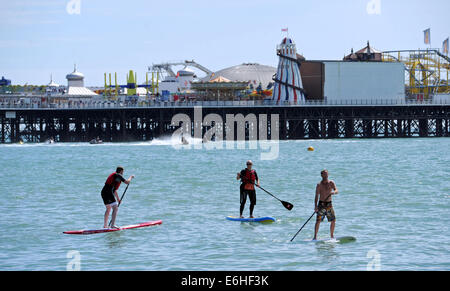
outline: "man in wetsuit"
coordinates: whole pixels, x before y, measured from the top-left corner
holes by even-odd
[[[333,180],[328,180],[328,171],[326,170],[321,171],[322,181],[316,185],[315,206],[315,212],[317,213],[317,217],[315,227],[315,231],[313,240],[317,240],[317,233],[318,233],[321,221],[323,221],[326,215],[328,222],[331,222],[330,229],[330,233],[332,240],[334,237],[335,222],[336,220],[335,213],[332,204],[332,195],[338,195],[338,190]]]
[[[240,173],[237,173],[237,180],[241,179],[240,192],[240,218],[243,218],[243,212],[245,205],[247,197],[248,196],[250,200],[250,218],[254,218],[253,215],[254,206],[256,205],[256,199],[255,182],[259,188],[259,180],[256,171],[252,169],[253,162],[250,159],[247,163],[247,168],[242,170]]]
[[[104,228],[108,228],[108,220],[111,209],[113,209],[111,224],[113,228],[119,228],[115,225],[115,221],[117,214],[120,201],[117,191],[120,186],[121,182],[123,182],[128,185],[134,177],[134,175],[130,176],[128,180],[125,180],[122,175],[123,175],[124,171],[123,167],[119,166],[114,173],[109,175],[101,192],[101,196],[105,205],[106,209],[104,217]]]

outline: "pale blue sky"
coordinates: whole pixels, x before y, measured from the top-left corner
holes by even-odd
[[[89,86],[103,86],[103,72],[118,72],[120,83],[124,83],[127,71],[133,68],[138,74],[138,81],[143,83],[148,64],[163,62],[192,59],[214,71],[246,62],[253,62],[276,66],[278,61],[274,50],[283,37],[282,28],[288,27],[290,35],[297,44],[298,51],[308,59],[340,59],[352,49],[364,48],[368,39],[372,46],[380,50],[414,49],[427,47],[423,42],[423,30],[431,28],[432,47],[441,48],[443,41],[450,35],[450,0],[339,0],[303,0],[224,0],[220,1],[208,0],[131,0],[127,1],[81,0],[80,14],[69,14],[66,9],[69,2],[78,0],[24,0],[10,1],[0,0],[0,74],[12,80],[13,84],[48,84],[51,72],[55,82],[66,85],[65,75],[73,70],[74,62],[85,77],[85,84]],[[371,1],[380,1],[381,14],[368,14],[367,5]]]

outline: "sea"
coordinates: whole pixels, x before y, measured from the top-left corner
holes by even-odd
[[[147,270],[244,271],[351,270],[450,270],[450,138],[418,138],[313,140],[267,142],[213,142],[209,146],[191,138],[189,145],[182,146],[172,139],[162,139],[146,142],[90,144],[84,143],[28,144],[0,144],[0,270]],[[100,193],[106,179],[119,165],[125,168],[124,178],[135,175],[120,206],[116,223],[121,226],[162,219],[162,224],[157,226],[90,235],[67,235],[63,231],[102,228],[105,209]],[[357,240],[313,242],[315,216],[311,219],[291,243],[292,238],[314,212],[315,189],[322,169],[326,169],[340,192],[332,198],[336,219],[335,237],[350,236]],[[246,160],[252,160],[263,188],[279,199],[294,204],[290,212],[276,199],[258,188],[254,216],[272,216],[276,221],[270,224],[227,221],[226,216],[239,216],[239,182],[235,175],[246,167]],[[321,222],[318,238],[325,239],[330,237],[329,222]],[[121,196],[126,186],[122,184],[118,191]],[[248,201],[243,215],[249,216]]]

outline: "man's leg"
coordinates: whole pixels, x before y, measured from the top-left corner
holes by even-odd
[[[334,237],[335,221],[337,220],[333,220],[331,223],[330,228],[330,233],[332,240]]]
[[[106,210],[104,216],[104,228],[107,228],[108,226],[108,221],[109,215],[111,208],[111,206],[109,205],[104,205],[106,206]]]
[[[255,218],[253,216],[253,212],[255,204],[251,203],[249,209],[250,207],[250,218]]]
[[[115,222],[118,210],[118,206],[117,204],[112,207],[113,209],[111,224],[112,228],[113,227],[115,226]]]
[[[320,222],[321,222],[319,218],[318,220],[317,218],[315,226],[315,231],[313,240],[316,240],[317,238],[318,230],[319,232]]]
[[[334,232],[336,219],[335,213],[333,208],[331,208],[331,209],[327,211],[327,220],[331,222],[330,229],[330,235],[333,240],[334,236]]]
[[[256,204],[256,193],[253,189],[253,191],[249,192],[250,202],[250,218],[254,218],[253,215],[253,211]]]
[[[240,218],[243,218],[243,211],[246,203],[246,199],[247,193],[245,191],[241,191],[240,208]]]

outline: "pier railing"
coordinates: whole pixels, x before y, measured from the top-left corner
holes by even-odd
[[[295,107],[297,106],[304,107],[311,106],[315,107],[320,106],[324,106],[328,107],[333,106],[399,106],[450,105],[450,97],[441,99],[427,100],[408,100],[404,99],[400,100],[372,99],[349,99],[339,100],[317,101],[290,102],[286,101],[257,100],[243,101],[159,101],[125,102],[101,100],[97,101],[69,102],[52,103],[30,102],[0,101],[0,109],[87,109],[142,108],[166,108],[193,107],[197,106],[206,107],[262,107],[291,106]]]

